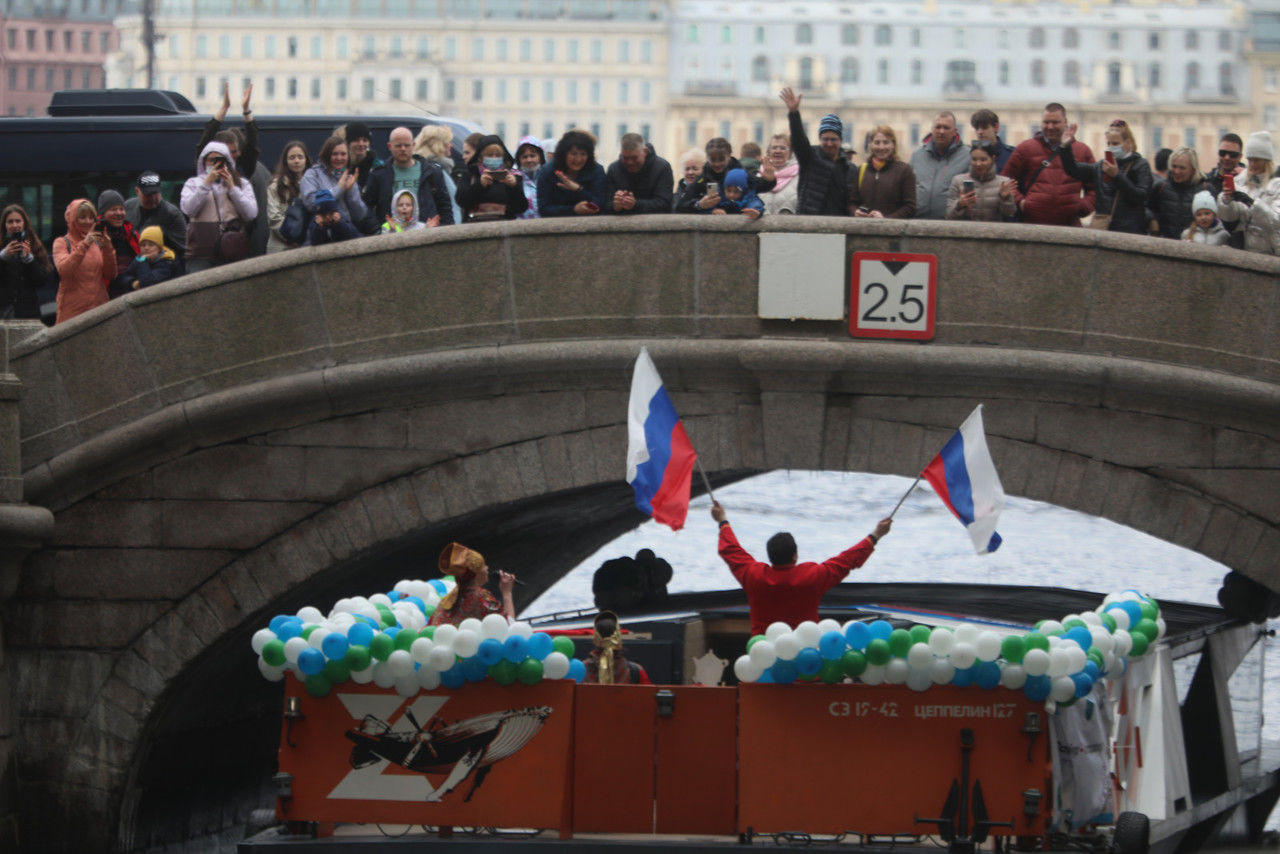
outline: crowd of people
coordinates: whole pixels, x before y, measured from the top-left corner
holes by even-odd
[[[904,157],[892,126],[876,126],[867,136],[862,164],[843,142],[843,122],[833,113],[821,118],[815,147],[800,117],[801,96],[788,87],[779,94],[788,111],[788,132],[774,134],[765,149],[748,142],[735,158],[731,143],[720,136],[680,156],[678,182],[669,163],[639,134],[624,134],[616,160],[606,168],[597,160],[595,136],[574,128],[554,142],[522,137],[513,153],[497,135],[471,134],[456,161],[449,128],[440,125],[392,130],[384,159],[374,150],[368,126],[355,121],[339,127],[313,156],[302,140],[286,144],[273,173],[261,163],[249,89],[242,98],[244,128],[221,128],[230,104],[229,92],[196,146],[195,175],[185,182],[178,206],[162,198],[160,175],[148,171],[138,177],[133,198],[108,189],[96,200],[74,199],[64,212],[68,233],[46,249],[21,206],[11,204],[0,213],[0,317],[40,317],[36,288],[56,279],[58,323],[123,294],[182,275],[255,255],[376,235],[456,224],[523,218],[676,213],[740,216],[748,220],[781,214],[962,220],[1088,227],[1280,254],[1280,191],[1274,144],[1267,132],[1221,137],[1215,167],[1204,174],[1194,148],[1162,149],[1150,162],[1138,152],[1135,136],[1122,118],[1110,123],[1101,160],[1078,138],[1062,104],[1046,105],[1038,133],[1014,147],[1002,140],[998,115],[982,108],[969,117],[974,139],[965,144],[954,112],[939,111],[921,145]]]

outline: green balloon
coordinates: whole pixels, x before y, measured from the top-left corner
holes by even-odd
[[[915,625],[910,628],[909,632],[912,639],[912,643],[928,643],[932,634],[932,630],[929,626],[921,625]]]
[[[1146,636],[1148,643],[1154,642],[1158,635],[1158,626],[1153,620],[1144,618],[1140,620],[1131,630],[1131,634],[1141,633]]]
[[[361,645],[350,645],[345,655],[345,661],[350,671],[361,671],[369,667],[371,662],[371,654],[368,647]]]
[[[1001,657],[1006,661],[1010,663],[1021,663],[1027,649],[1026,641],[1022,636],[1016,635],[1008,635],[1001,641]]]
[[[902,629],[894,629],[891,634],[888,641],[889,647],[891,652],[894,657],[905,658],[913,642],[912,636],[909,631]]]
[[[387,628],[398,624],[393,612],[390,609],[390,608],[384,605],[377,606],[379,614],[382,628]]]
[[[423,609],[425,617],[429,619],[432,617],[436,610],[437,605],[426,604]]]
[[[1110,632],[1114,633],[1116,629],[1117,625],[1114,617],[1109,614],[1104,612],[1100,616],[1103,624],[1107,629]]]
[[[797,676],[797,681],[804,682],[814,682],[819,679],[820,671],[818,673],[808,674],[801,674]]]
[[[1153,621],[1158,617],[1159,613],[1158,606],[1153,602],[1146,600],[1139,601],[1139,607],[1143,618],[1149,619]]]
[[[369,645],[369,650],[373,657],[379,661],[385,661],[395,648],[392,640],[389,636],[379,633],[374,635]]]
[[[553,640],[553,650],[561,653],[572,660],[575,656],[575,647],[572,639],[566,636],[556,636]]]
[[[1091,647],[1086,653],[1087,659],[1093,661],[1098,667],[1100,671],[1105,670],[1105,660],[1103,654],[1095,647]]]
[[[1063,623],[1064,630],[1068,630],[1075,627],[1087,627],[1087,624],[1081,618],[1072,618]]]
[[[399,650],[408,651],[414,641],[418,639],[419,635],[413,631],[403,630],[396,634],[393,643],[395,649]]]
[[[1037,621],[1034,625],[1034,630],[1039,631],[1043,625],[1047,622],[1047,619],[1042,619]]]
[[[1038,649],[1048,651],[1049,647],[1049,641],[1047,636],[1037,631],[1027,633],[1024,639],[1025,646],[1025,650]]]
[[[488,668],[488,675],[496,682],[501,685],[510,685],[516,680],[517,674],[517,665],[504,657],[503,659]]]
[[[755,644],[760,641],[765,640],[765,635],[755,635],[750,637],[746,645],[745,649],[749,652],[753,646]]]
[[[1068,707],[1074,704],[1079,698],[1074,696],[1065,701],[1059,702],[1056,704],[1058,708],[1063,708]]]
[[[421,637],[429,639],[433,639],[434,632],[436,627],[434,626],[427,626],[418,633],[420,638]]]
[[[516,675],[520,682],[527,685],[532,685],[537,683],[543,679],[543,667],[542,662],[534,658],[530,657],[525,659],[517,665],[517,671]]]
[[[327,661],[322,672],[325,677],[329,679],[332,684],[339,684],[348,680],[350,675],[350,668],[344,659]]]
[[[845,674],[841,660],[824,660],[818,674],[823,683],[834,684],[843,680]]]
[[[278,639],[269,641],[265,644],[260,655],[267,664],[278,667],[284,665],[286,660],[284,649],[284,642]]]
[[[300,636],[309,641],[311,635],[319,626],[315,624],[307,624],[303,629]]]
[[[332,686],[330,679],[322,673],[308,676],[305,681],[305,690],[313,697],[321,698],[329,694]]]
[[[839,661],[846,676],[856,677],[862,674],[865,670],[867,666],[867,658],[862,652],[855,650],[849,650],[844,653]]]
[[[875,638],[869,642],[866,648],[866,658],[869,663],[876,665],[883,665],[887,663],[892,656],[892,652],[889,642],[879,638]]]
[[[1131,657],[1135,658],[1140,657],[1145,654],[1149,646],[1149,642],[1145,634],[1141,632],[1131,632],[1132,642],[1132,647],[1128,654]]]

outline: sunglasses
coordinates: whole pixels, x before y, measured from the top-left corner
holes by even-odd
[[[1242,153],[1242,152],[1237,151],[1221,150],[1217,151],[1220,158],[1240,158]]]

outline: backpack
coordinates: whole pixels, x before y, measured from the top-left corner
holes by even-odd
[[[302,244],[306,238],[309,219],[307,210],[300,197],[291,200],[279,229],[280,234],[287,242],[295,244]]]

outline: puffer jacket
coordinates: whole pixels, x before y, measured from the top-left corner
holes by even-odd
[[[211,185],[205,182],[205,160],[209,153],[219,153],[230,163],[231,157],[226,145],[217,141],[206,144],[196,162],[196,176],[185,181],[180,198],[180,210],[189,217],[187,257],[194,259],[216,259],[221,226],[236,220],[243,222],[246,231],[256,219],[258,211],[257,201],[250,182],[241,176],[235,187],[229,190],[220,182]]]
[[[947,219],[996,222],[1007,221],[1017,213],[1016,203],[1013,192],[1007,198],[1000,195],[1001,185],[1012,180],[996,174],[993,167],[980,178],[974,176],[969,172],[954,177],[948,190],[946,213]],[[973,180],[976,193],[976,202],[972,207],[962,209],[958,207],[958,201],[963,192],[963,183],[967,180]]]
[[[910,165],[915,177],[916,188],[915,197],[915,218],[942,219],[946,216],[948,192],[952,177],[968,172],[970,161],[970,148],[957,139],[940,155],[932,142],[928,139],[910,155]]]
[[[1160,236],[1178,240],[1195,219],[1191,207],[1195,194],[1207,188],[1203,180],[1196,180],[1180,183],[1167,179],[1153,185],[1148,201],[1151,214],[1157,221]]]
[[[847,190],[843,170],[819,149],[814,149],[807,137],[798,111],[789,112],[790,136],[794,154],[799,167],[799,178],[797,214],[847,216]],[[757,187],[758,192],[765,188]]]
[[[1059,151],[1065,172],[1078,180],[1086,187],[1092,186],[1096,192],[1096,214],[1112,214],[1108,231],[1142,234],[1148,234],[1146,207],[1152,184],[1152,174],[1149,163],[1136,152],[1127,152],[1117,160],[1117,174],[1110,179],[1102,173],[1101,162],[1089,164],[1076,163],[1073,151],[1064,148]]]
[[[1193,233],[1190,228],[1183,235],[1183,239],[1202,244],[1218,246],[1227,245],[1230,236],[1220,220],[1215,219],[1214,223],[1207,231],[1195,228]]]
[[[86,240],[88,232],[82,229],[76,219],[76,212],[87,199],[75,199],[69,203],[64,214],[68,229],[68,234],[53,240],[53,260],[60,277],[57,299],[56,323],[61,323],[108,302],[107,282],[116,274],[116,255],[108,239],[101,247]]]
[[[1034,137],[1019,144],[1001,172],[1001,176],[1013,178],[1017,183],[1015,195],[1025,222],[1038,224],[1079,226],[1081,218],[1095,212],[1096,191],[1091,187],[1084,187],[1081,182],[1066,173],[1059,150],[1052,146],[1040,132]],[[1092,152],[1087,146],[1077,140],[1072,142],[1072,157],[1077,164],[1091,164],[1095,162]],[[1034,185],[1028,186],[1034,175]],[[1040,169],[1047,160],[1048,165]]]
[[[1233,198],[1224,193],[1219,195],[1219,216],[1225,222],[1237,222],[1244,230],[1244,246],[1246,250],[1265,254],[1280,255],[1280,178],[1273,178],[1250,204],[1245,203],[1241,197],[1247,198],[1245,193],[1238,191]]]

